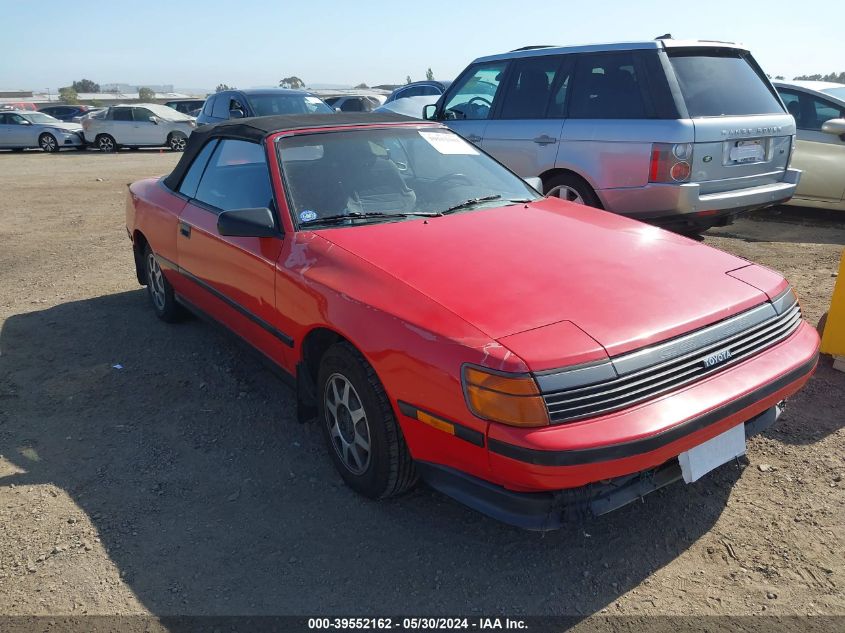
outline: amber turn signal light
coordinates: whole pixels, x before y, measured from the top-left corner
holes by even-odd
[[[481,418],[513,426],[526,427],[536,427],[550,425],[545,403],[533,378],[525,375],[506,375],[492,372],[478,367],[463,366],[463,384],[467,405],[474,414]]]

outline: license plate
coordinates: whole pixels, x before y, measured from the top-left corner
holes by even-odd
[[[678,457],[681,467],[683,478],[686,483],[694,482],[715,468],[746,453],[745,432],[744,424],[740,424],[681,454]]]
[[[734,146],[730,148],[730,160],[735,163],[759,162],[764,160],[765,156],[765,148],[762,140],[757,139],[755,140],[745,140],[737,141]]]

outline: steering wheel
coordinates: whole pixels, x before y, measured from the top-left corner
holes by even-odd
[[[475,96],[470,99],[466,104],[471,105],[476,101],[478,101],[485,105],[489,108],[492,107],[492,102],[484,97],[480,96]]]
[[[442,176],[434,181],[434,185],[442,185],[450,181],[462,182],[464,184],[471,186],[474,184],[472,180],[464,174],[460,173],[453,173]]]

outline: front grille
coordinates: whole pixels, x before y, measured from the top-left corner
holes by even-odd
[[[645,367],[606,381],[591,385],[543,393],[544,398],[552,424],[591,417],[621,409],[671,391],[720,371],[767,348],[786,338],[797,329],[801,318],[800,306],[796,303],[779,314],[755,325],[672,359]],[[705,359],[729,351],[729,358],[711,366],[706,366]],[[635,354],[643,354],[642,349]]]

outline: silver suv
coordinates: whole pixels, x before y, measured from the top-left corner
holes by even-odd
[[[794,121],[749,51],[730,43],[660,39],[653,41],[572,47],[536,47],[480,58],[470,64],[435,105],[425,106],[424,118],[441,121],[524,177],[541,177],[544,192],[686,232],[698,232],[711,226],[728,224],[740,212],[784,202],[793,196],[801,171],[788,168],[796,130]]]

